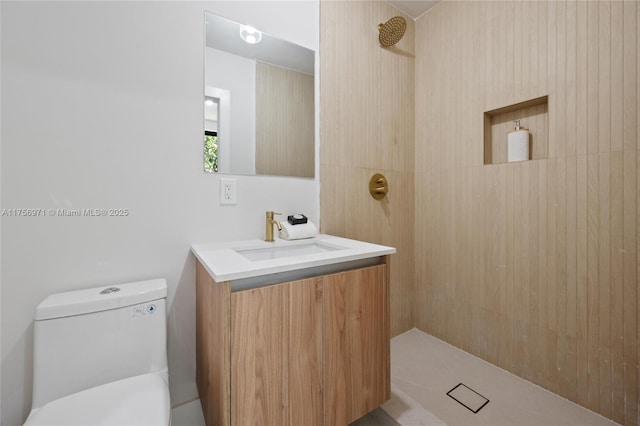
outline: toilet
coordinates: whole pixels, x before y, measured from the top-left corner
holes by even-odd
[[[167,286],[164,278],[118,285],[54,294],[47,297],[36,309],[34,332],[34,363],[32,408],[25,425],[88,425],[166,426],[171,424],[171,412],[168,382],[166,315]]]

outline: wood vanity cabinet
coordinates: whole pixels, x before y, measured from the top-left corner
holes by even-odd
[[[197,361],[197,383],[206,424],[210,426],[324,426],[345,426],[385,402],[390,397],[389,330],[387,256],[380,265],[234,292],[228,282],[216,283],[201,264],[197,263],[196,317]]]

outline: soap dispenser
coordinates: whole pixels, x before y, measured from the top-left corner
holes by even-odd
[[[507,162],[512,162],[529,160],[529,130],[520,126],[520,120],[513,121],[515,129],[508,133],[507,158]]]

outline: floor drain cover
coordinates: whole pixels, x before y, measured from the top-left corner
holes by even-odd
[[[478,413],[489,401],[489,400],[477,392],[465,385],[460,383],[448,392],[447,395],[474,413]]]

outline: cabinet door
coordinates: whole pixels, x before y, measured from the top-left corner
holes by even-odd
[[[270,286],[232,293],[231,298],[231,421],[234,426],[278,425],[305,426],[322,425],[322,280],[314,278],[289,283]]]
[[[325,367],[324,372],[325,394],[325,426],[346,425],[374,409],[390,398],[390,343],[388,309],[388,288],[386,270],[386,264],[327,276],[324,279],[324,324],[325,346],[324,353]]]

